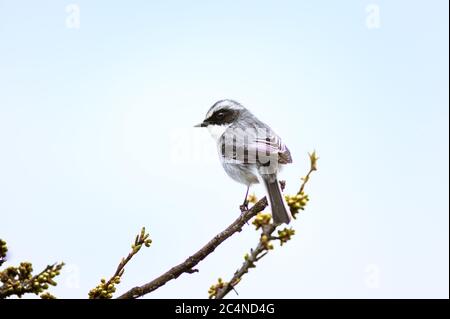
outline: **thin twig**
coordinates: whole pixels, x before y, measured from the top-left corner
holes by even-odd
[[[100,284],[94,288],[89,292],[89,299],[109,299],[113,297],[113,294],[116,290],[115,285],[119,283],[122,276],[125,270],[125,267],[130,260],[139,252],[143,245],[149,247],[152,241],[149,237],[148,232],[147,234],[144,226],[141,230],[140,234],[137,235],[133,244],[131,252],[126,256],[128,257],[123,258],[117,267],[115,272],[113,276],[107,281],[102,278]]]
[[[38,294],[43,292],[49,288],[49,284],[55,286],[56,282],[52,279],[57,276],[64,265],[64,263],[56,263],[52,265],[47,265],[42,271],[31,277],[32,268],[32,264],[23,262],[20,267],[9,267],[9,269],[13,269],[17,273],[8,275],[8,268],[0,273],[3,284],[0,288],[0,300],[14,295],[20,297],[25,294],[30,293]],[[28,275],[20,274],[20,268],[25,266],[26,264],[28,269],[22,270]],[[27,276],[31,276],[28,279]]]
[[[242,277],[248,272],[250,268],[254,268],[256,262],[263,258],[267,253],[266,248],[263,242],[259,241],[255,249],[253,249],[246,259],[242,266],[236,271],[230,281],[226,284],[225,284],[223,288],[218,290],[215,296],[215,299],[223,299],[230,291],[235,290],[235,286],[240,282]],[[268,235],[274,232],[277,226],[278,225],[270,224],[263,229],[263,233]]]

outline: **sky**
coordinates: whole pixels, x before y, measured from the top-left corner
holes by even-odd
[[[311,201],[292,226],[297,233],[283,248],[278,245],[239,284],[233,298],[449,298],[449,122],[448,1],[266,1],[134,1],[120,4],[107,1],[24,1],[0,0],[0,238],[7,241],[10,252],[5,267],[29,259],[37,270],[52,262],[63,261],[67,264],[51,293],[61,298],[85,298],[102,277],[112,276],[121,257],[126,256],[135,235],[145,225],[154,243],[140,252],[127,267],[117,293],[149,281],[194,253],[237,217],[246,188],[227,177],[219,162],[214,143],[206,130],[194,129],[215,101],[228,97],[239,101],[278,133],[292,152],[293,163],[285,168],[280,177],[287,181],[286,193],[295,193],[308,167],[308,152],[316,150],[321,160],[306,189]],[[243,261],[243,256],[257,243],[259,235],[251,225],[222,244],[212,255],[198,265],[199,273],[182,275],[144,298],[206,298],[209,287],[220,277],[227,281]],[[260,198],[264,193],[258,184],[251,189]]]

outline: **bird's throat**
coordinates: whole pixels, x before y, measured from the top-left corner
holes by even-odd
[[[208,127],[207,127],[211,135],[214,139],[216,141],[220,140],[219,139],[227,129],[230,125],[231,124],[224,124],[220,125],[208,125]]]

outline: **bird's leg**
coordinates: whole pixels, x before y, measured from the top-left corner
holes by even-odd
[[[241,206],[240,204],[240,209],[242,213],[248,210],[248,196],[250,185],[248,185],[244,200],[243,204]]]

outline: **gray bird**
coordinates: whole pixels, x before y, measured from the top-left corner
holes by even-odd
[[[249,188],[253,184],[262,183],[266,190],[269,205],[271,209],[274,223],[278,224],[291,222],[292,217],[281,190],[277,175],[282,165],[292,163],[292,159],[289,150],[282,142],[279,136],[267,125],[259,120],[248,110],[236,101],[226,99],[218,101],[209,109],[203,122],[195,127],[206,127],[216,141],[220,159],[226,173],[234,180],[247,186],[247,191],[244,201],[245,207]]]

